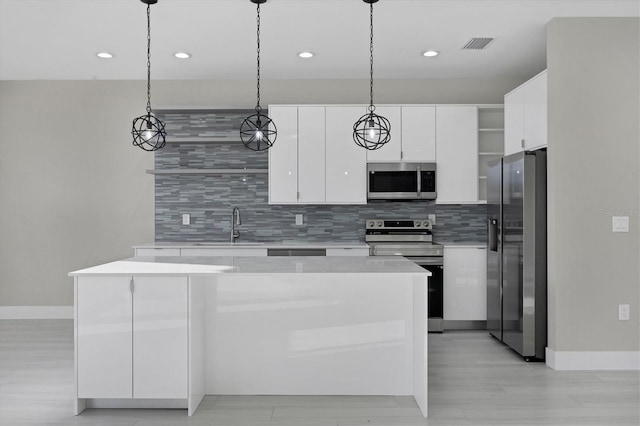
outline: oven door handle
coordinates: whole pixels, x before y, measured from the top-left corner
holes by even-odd
[[[420,198],[421,196],[422,189],[421,174],[421,167],[419,166],[416,167],[417,187],[417,197]]]

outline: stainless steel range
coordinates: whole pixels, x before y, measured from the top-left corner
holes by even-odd
[[[367,219],[365,241],[370,245],[370,255],[375,256],[385,256],[396,255],[405,257],[431,272],[433,276],[429,279],[428,324],[429,332],[443,332],[443,246],[432,242],[432,222],[427,219],[405,219],[401,220]]]

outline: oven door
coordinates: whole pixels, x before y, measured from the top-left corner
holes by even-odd
[[[443,258],[439,256],[433,256],[429,257],[405,257],[423,268],[429,271],[433,275],[429,278],[428,291],[428,332],[443,332]]]

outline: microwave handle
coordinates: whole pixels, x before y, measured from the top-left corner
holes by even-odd
[[[421,196],[422,189],[421,186],[421,167],[419,166],[416,167],[417,183],[417,197],[420,198]]]

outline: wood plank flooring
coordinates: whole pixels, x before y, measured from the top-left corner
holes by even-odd
[[[429,335],[429,419],[423,419],[413,397],[374,396],[207,396],[193,418],[186,417],[186,410],[141,410],[91,409],[78,416],[73,416],[73,322],[69,320],[0,320],[0,426],[22,425],[163,426],[189,425],[228,426],[299,425],[303,426],[412,425],[483,425],[594,425],[599,426],[640,425],[640,372],[618,372],[588,371],[556,372],[539,363],[526,363],[516,354],[484,332],[470,331]]]

